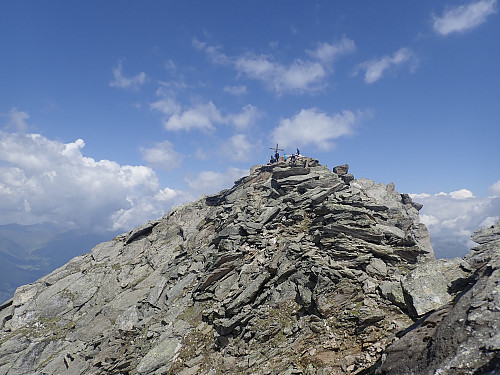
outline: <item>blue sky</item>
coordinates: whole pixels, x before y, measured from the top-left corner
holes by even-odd
[[[463,1],[376,2],[242,1],[84,1],[3,1],[0,6],[0,224],[50,222],[74,228],[125,230],[166,213],[172,206],[230,186],[253,165],[267,163],[271,146],[279,142],[289,154],[297,148],[331,167],[348,162],[352,174],[388,184],[394,182],[399,193],[410,193],[425,205],[421,216],[435,237],[465,244],[471,231],[500,217],[499,127],[500,109],[500,25],[497,0]]]

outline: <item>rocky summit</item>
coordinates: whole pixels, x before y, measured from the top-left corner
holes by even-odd
[[[32,284],[18,287],[13,298],[0,306],[0,374],[420,374],[495,374],[499,369],[500,337],[500,224],[476,233],[473,239],[479,244],[465,259],[435,260],[426,227],[418,221],[419,206],[407,195],[396,192],[393,184],[384,185],[365,179],[354,179],[346,164],[331,171],[313,158],[300,157],[293,166],[285,163],[252,167],[249,176],[237,180],[232,188],[173,209],[169,214],[95,247],[89,254],[82,255]]]

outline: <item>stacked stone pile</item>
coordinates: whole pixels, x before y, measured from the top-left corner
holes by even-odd
[[[348,176],[346,168],[332,172],[314,159],[301,157],[293,167],[284,163],[253,167],[248,176],[236,181],[232,188],[174,209],[167,215],[102,244],[34,283],[18,288],[13,299],[0,306],[0,374],[318,374],[358,374],[384,370],[383,353],[405,339],[404,330],[456,298],[480,275],[476,271],[489,259],[480,248],[466,263],[457,261],[436,266],[427,230],[418,220],[419,205],[395,191],[393,184],[386,185]],[[434,282],[447,287],[435,289],[439,298],[429,300],[418,286],[422,279],[419,267],[425,267],[443,278]]]

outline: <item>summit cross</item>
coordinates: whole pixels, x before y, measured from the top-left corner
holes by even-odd
[[[278,144],[277,142],[276,147],[270,147],[270,149],[275,151],[277,153],[279,151],[284,151],[284,149],[280,149],[278,145]]]

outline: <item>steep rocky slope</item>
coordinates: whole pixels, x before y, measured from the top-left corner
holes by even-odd
[[[388,347],[381,360],[367,373],[403,375],[420,374],[477,374],[500,375],[500,221],[494,226],[477,231],[472,238],[478,245],[462,260],[431,263],[454,274],[453,283],[446,285],[448,289],[461,290],[453,299],[430,312],[402,334],[401,338]]]
[[[174,209],[167,215],[100,245],[32,284],[18,288],[13,299],[0,306],[0,374],[237,374],[300,374],[389,373],[388,358],[399,350],[394,346],[411,336],[401,334],[416,320],[426,318],[444,304],[454,303],[475,280],[480,280],[481,261],[488,262],[481,249],[469,262],[455,260],[435,262],[426,228],[418,220],[418,206],[408,195],[396,193],[393,185],[378,184],[366,179],[354,180],[344,167],[333,173],[313,159],[302,157],[294,167],[283,163],[252,168],[250,175],[237,181],[232,188]],[[421,267],[425,267],[435,288],[426,294]]]

